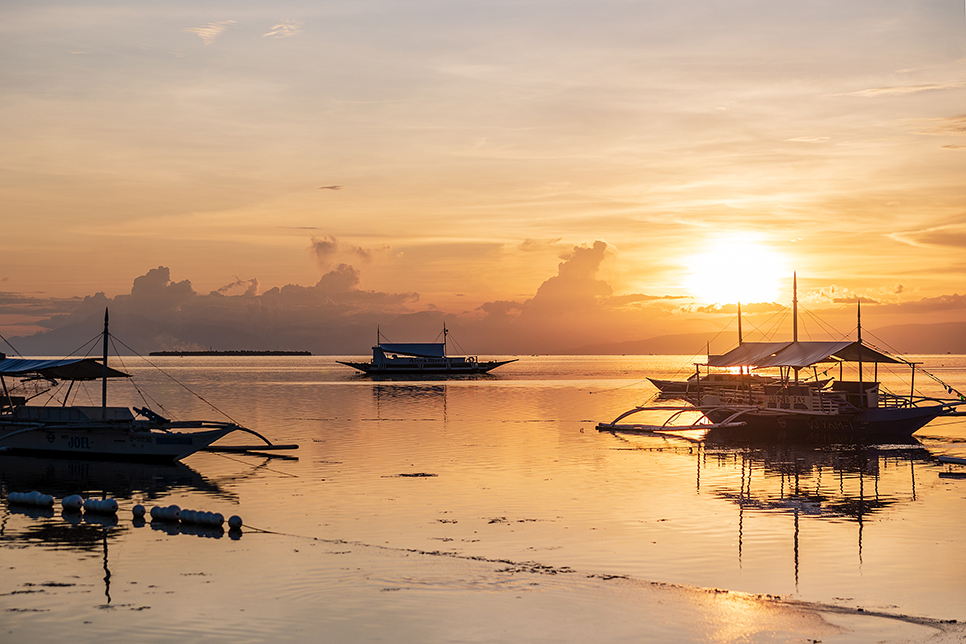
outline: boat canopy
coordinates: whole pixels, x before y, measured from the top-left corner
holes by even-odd
[[[807,341],[809,342],[761,343],[743,343],[736,348],[723,355],[709,356],[707,365],[713,367],[732,367],[749,366],[758,368],[779,367],[805,368],[821,362],[838,361],[904,364],[904,362],[857,342],[848,341],[840,342],[829,342]]]
[[[39,359],[5,358],[0,360],[0,376],[21,377],[35,375],[58,380],[94,380],[103,378],[105,374],[105,368],[102,362],[92,358],[60,359]],[[106,376],[110,378],[131,377],[129,374],[107,367]]]
[[[380,349],[386,353],[395,353],[420,357],[445,357],[445,343],[381,343],[373,349]]]

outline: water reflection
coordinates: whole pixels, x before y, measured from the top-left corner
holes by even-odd
[[[846,521],[856,523],[856,552],[861,566],[864,533],[867,522],[891,507],[916,500],[916,464],[931,464],[936,459],[916,440],[899,445],[853,446],[839,448],[786,445],[729,445],[719,442],[701,442],[696,453],[699,492],[702,470],[707,478],[711,472],[732,474],[738,469],[738,476],[715,477],[711,492],[717,498],[731,502],[738,507],[737,556],[741,565],[745,538],[746,513],[787,514],[793,517],[791,540],[796,592],[799,585],[801,521],[807,519]]]
[[[446,385],[419,385],[405,384],[383,385],[375,384],[372,388],[372,393],[376,401],[391,402],[400,399],[416,399],[426,401],[445,401]]]
[[[129,463],[109,461],[92,461],[24,456],[2,455],[0,459],[0,486],[6,491],[23,491],[38,490],[59,498],[78,493],[84,496],[93,495],[121,498],[131,498],[136,495],[143,495],[149,500],[157,499],[178,490],[194,490],[205,494],[233,500],[234,495],[182,463],[164,464]]]
[[[62,515],[63,521],[54,521],[55,512],[50,508],[30,508],[14,506],[8,506],[9,515],[22,515],[38,520],[10,534],[5,534],[6,519],[0,534],[7,543],[20,544],[24,547],[36,545],[57,550],[70,550],[100,556],[103,570],[104,594],[107,605],[111,603],[111,571],[109,567],[109,542],[118,542],[129,528],[119,524],[117,515],[100,515],[85,513],[64,511]],[[75,585],[70,583],[45,582],[45,585]]]

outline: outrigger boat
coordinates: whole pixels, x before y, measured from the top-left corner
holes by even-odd
[[[626,411],[609,423],[597,424],[600,431],[658,431],[707,430],[707,436],[725,440],[766,440],[808,443],[869,443],[908,439],[918,430],[940,416],[964,415],[958,410],[966,401],[915,396],[915,372],[917,364],[888,355],[862,343],[861,308],[858,309],[858,341],[821,342],[797,340],[797,293],[793,300],[793,342],[742,342],[728,353],[708,357],[707,368],[741,369],[746,380],[735,389],[711,389],[684,396],[682,405],[642,405]],[[912,371],[912,386],[908,397],[881,391],[877,379],[879,363],[909,365]],[[799,382],[799,371],[820,364],[839,364],[840,376],[827,390]],[[755,384],[750,377],[752,369],[778,368],[782,375],[778,383]],[[629,416],[646,412],[671,415],[661,425],[624,423]],[[858,381],[842,380],[842,365],[846,362],[858,363]],[[871,382],[863,380],[863,363],[875,366],[875,377]],[[696,415],[691,424],[677,424],[686,416]]]
[[[166,462],[179,460],[199,450],[216,448],[211,444],[234,431],[252,434],[265,443],[254,446],[227,446],[221,449],[235,451],[297,449],[298,445],[276,445],[257,432],[232,422],[204,421],[175,421],[167,419],[147,407],[134,408],[107,406],[107,379],[131,377],[107,365],[108,315],[105,311],[103,338],[104,352],[101,361],[93,358],[37,359],[9,358],[0,353],[0,383],[2,390],[0,401],[0,452],[132,461]],[[80,406],[66,405],[75,382],[102,380],[102,405]],[[61,406],[28,404],[31,399],[44,394],[59,385],[62,380],[70,383]],[[21,385],[40,384],[32,393],[8,387],[7,378],[19,379]]]
[[[490,361],[481,362],[476,356],[448,356],[446,350],[446,340],[449,330],[443,325],[443,343],[393,343],[383,342],[381,334],[377,327],[377,343],[372,347],[373,357],[370,362],[360,362],[338,361],[339,363],[356,369],[370,375],[462,375],[486,373],[493,369],[518,360]]]

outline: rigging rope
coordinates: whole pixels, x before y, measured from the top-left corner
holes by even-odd
[[[118,338],[117,342],[133,353],[137,357],[141,358],[151,366],[156,369],[176,384],[180,386],[188,392],[207,404],[215,411],[219,413],[236,425],[242,425],[225,412],[199,394],[190,389],[189,387],[172,376],[128,345]]]

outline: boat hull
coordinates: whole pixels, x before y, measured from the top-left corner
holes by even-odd
[[[777,413],[766,410],[749,412],[735,419],[745,424],[741,426],[713,428],[705,437],[709,440],[738,441],[772,441],[814,444],[869,444],[909,439],[917,431],[936,418],[948,412],[948,408],[937,405],[928,407],[884,408],[867,409],[853,414],[811,414]],[[718,423],[733,415],[734,410],[723,409],[707,412],[707,417],[713,422]]]
[[[514,360],[474,363],[450,364],[431,362],[415,365],[403,365],[338,361],[339,363],[356,369],[368,375],[425,375],[448,376],[483,374],[498,367],[516,361]]]
[[[11,453],[90,459],[100,459],[145,462],[170,462],[178,460],[206,447],[234,429],[223,428],[193,432],[166,432],[135,429],[128,425],[95,424],[84,428],[47,426],[25,431],[16,425],[0,428],[0,450]]]

